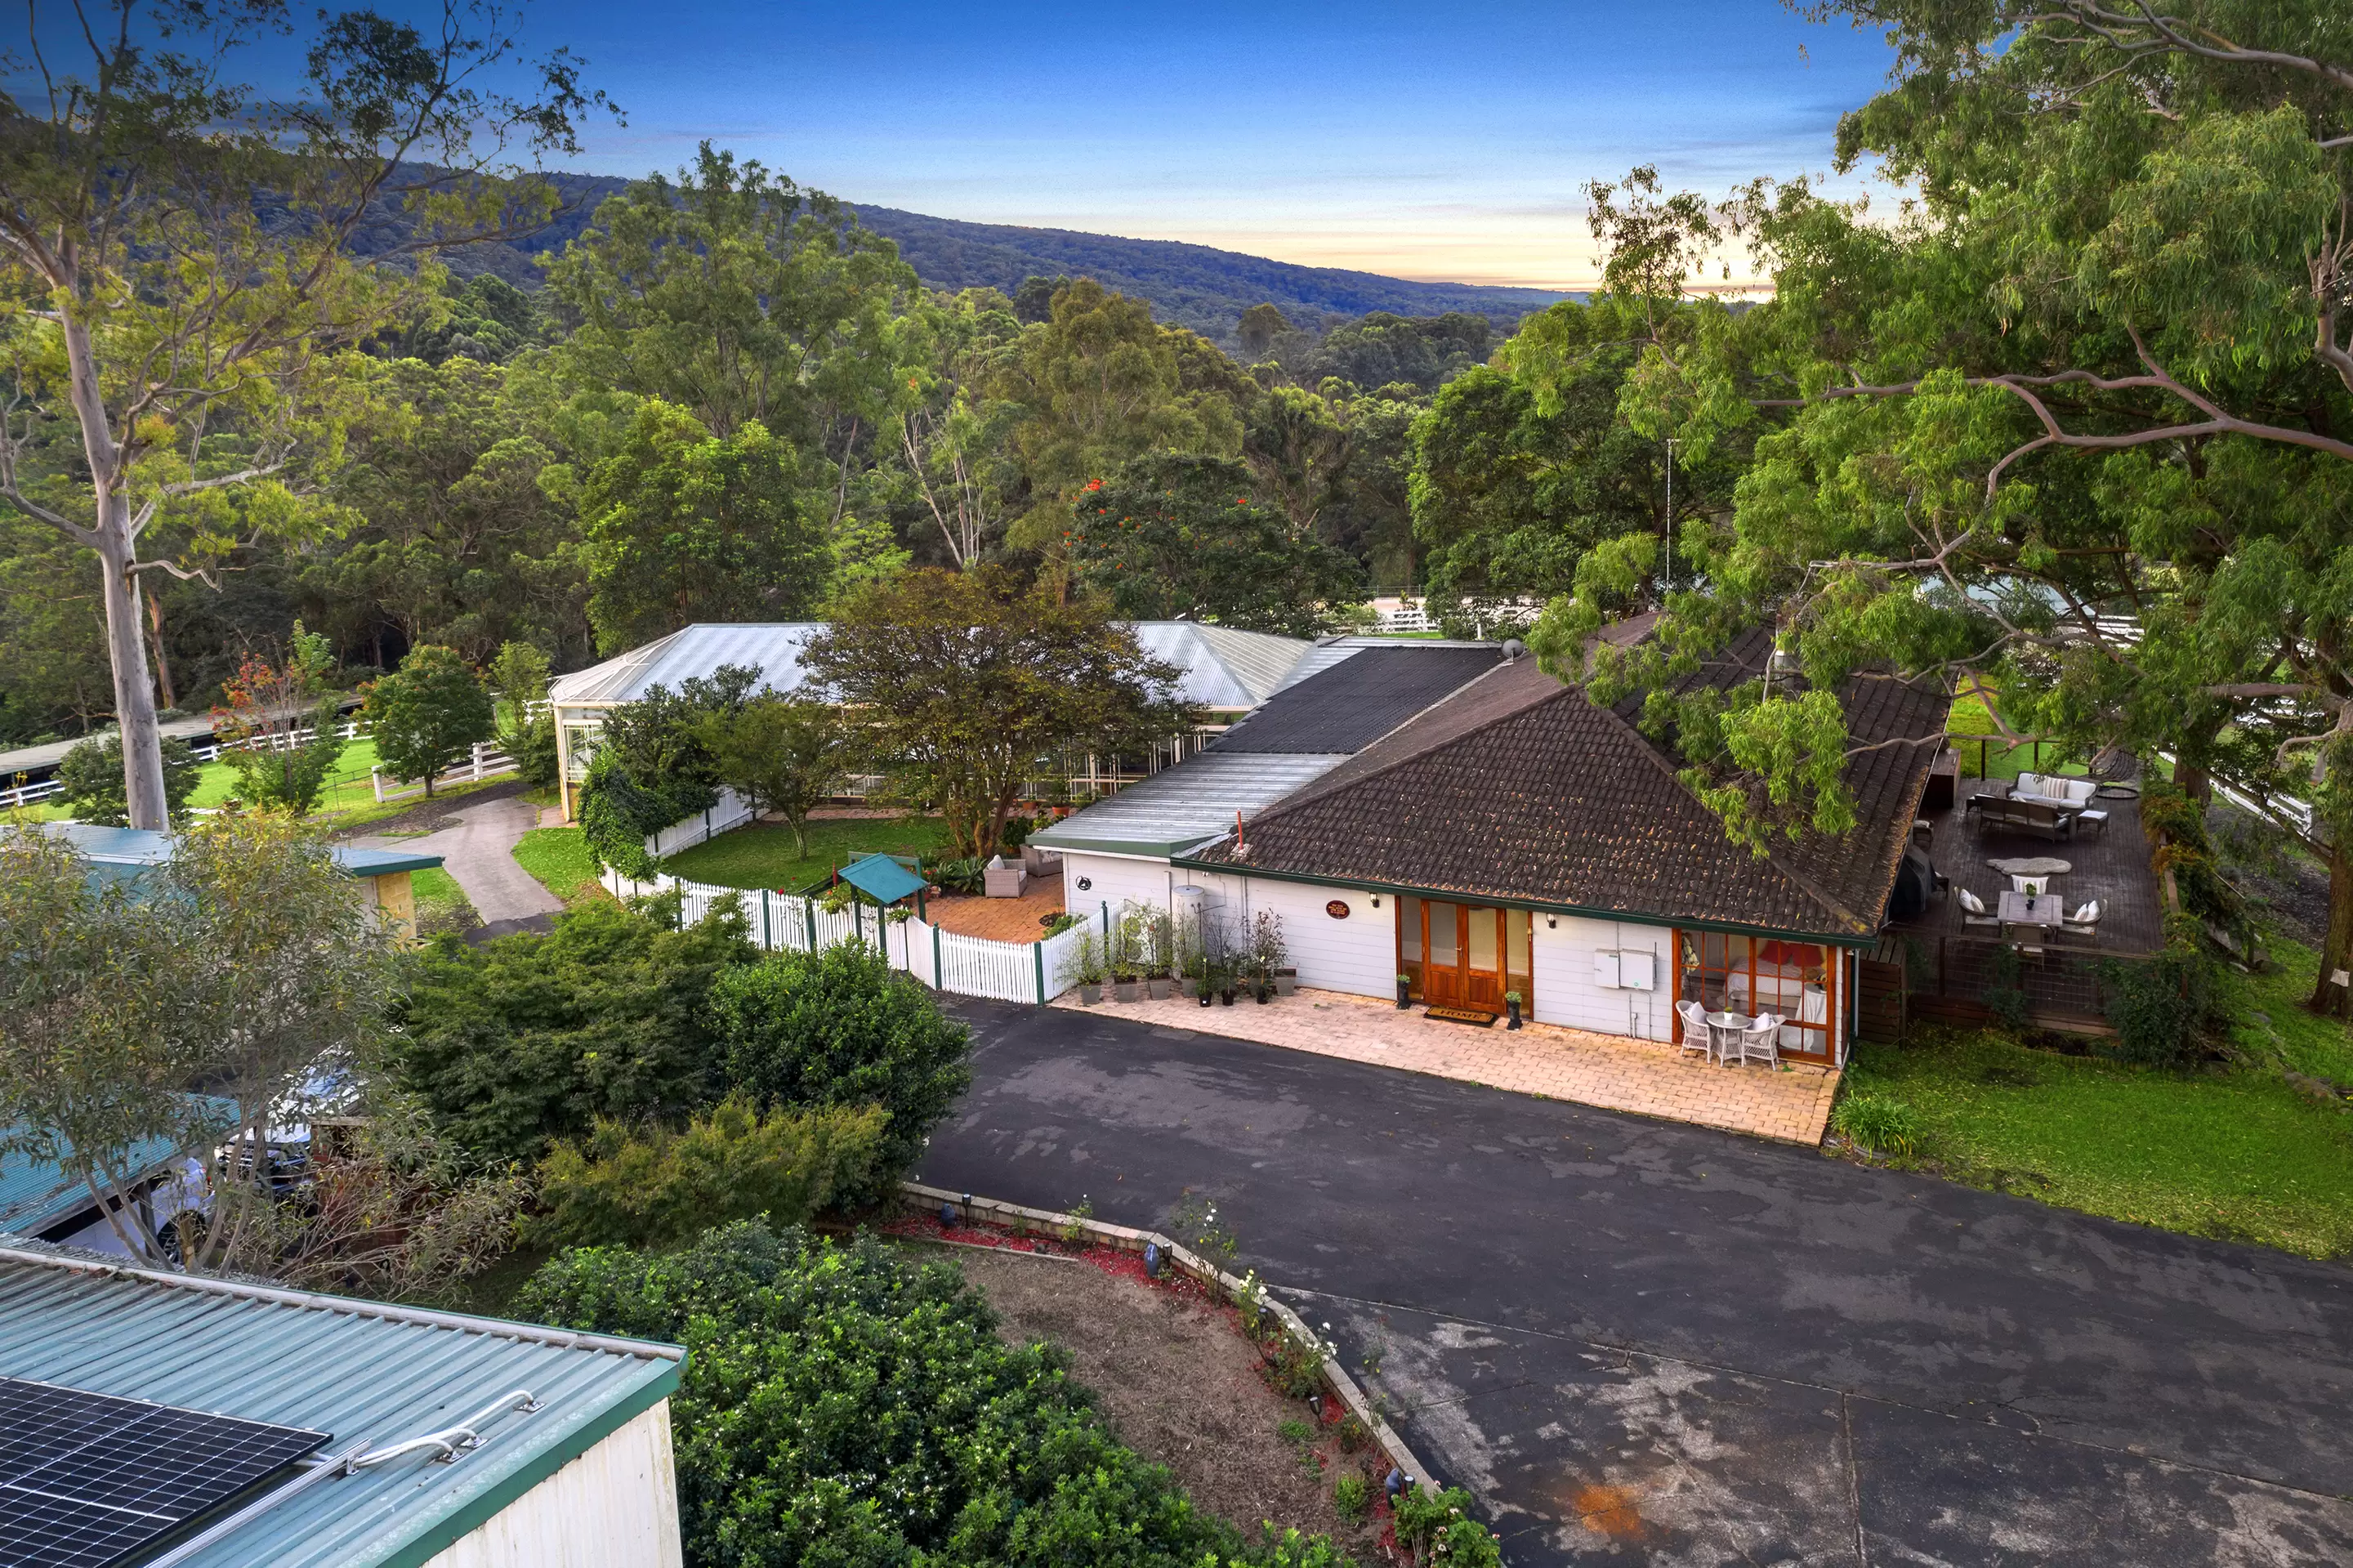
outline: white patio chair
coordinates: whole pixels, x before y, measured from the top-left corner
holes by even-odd
[[[2082,906],[2062,922],[2061,929],[2070,934],[2088,936],[2096,935],[2096,927],[2103,912],[2101,900],[2093,900]]]
[[[1963,925],[1968,926],[2000,926],[1999,918],[1989,912],[1983,899],[1974,892],[1965,887],[1956,887],[1953,892],[1963,911]]]
[[[1766,1013],[1758,1016],[1741,1031],[1739,1040],[1739,1055],[1742,1063],[1760,1061],[1778,1068],[1778,1035],[1786,1020],[1780,1016]]]
[[[2049,891],[2050,875],[2028,875],[2011,874],[2010,880],[2013,891],[2028,896],[2040,896]]]
[[[1683,1031],[1680,1049],[1681,1054],[1697,1053],[1704,1059],[1712,1060],[1714,1056],[1712,1027],[1707,1021],[1705,1007],[1694,1001],[1686,1001],[1677,1004],[1677,1011],[1683,1022]]]

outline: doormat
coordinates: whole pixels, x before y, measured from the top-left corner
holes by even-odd
[[[1482,1011],[1438,1007],[1430,1007],[1425,1010],[1424,1017],[1471,1025],[1482,1028],[1489,1027],[1494,1023],[1498,1015]]]

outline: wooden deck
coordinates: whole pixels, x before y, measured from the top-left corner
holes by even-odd
[[[2055,842],[2002,828],[1986,829],[1967,801],[1980,781],[1963,779],[1954,809],[1924,818],[1933,825],[1928,852],[1936,870],[1956,888],[1976,892],[1990,912],[2010,883],[1989,861],[2045,857],[2071,863],[2051,884],[2071,909],[2095,899],[2104,906],[2095,937],[2052,932],[2033,944],[2004,939],[1999,927],[1964,925],[1962,906],[1951,890],[1937,894],[1920,917],[1886,926],[1873,958],[1882,964],[1903,967],[1905,1013],[1974,1023],[1993,1016],[1984,999],[1989,990],[2002,984],[2009,949],[2020,950],[2015,982],[2026,994],[2034,1023],[2063,1030],[2105,1030],[2104,961],[2147,957],[2163,947],[2162,904],[2136,799],[2101,798],[2095,804],[2110,813],[2106,830]]]

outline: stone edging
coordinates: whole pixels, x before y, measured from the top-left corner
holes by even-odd
[[[935,1217],[942,1204],[953,1207],[965,1221],[987,1221],[1015,1231],[1062,1236],[1074,1230],[1099,1245],[1139,1254],[1154,1243],[1177,1269],[1206,1284],[1229,1303],[1234,1302],[1245,1283],[1170,1238],[1156,1233],[902,1181],[899,1185],[902,1203],[909,1210]],[[1427,1469],[1397,1432],[1380,1416],[1356,1382],[1335,1357],[1326,1354],[1321,1366],[1323,1380],[1347,1410],[1363,1422],[1395,1469],[1426,1490],[1436,1487]],[[1269,1291],[1262,1298],[1263,1308],[1277,1317],[1287,1332],[1314,1343],[1323,1342],[1300,1316]]]

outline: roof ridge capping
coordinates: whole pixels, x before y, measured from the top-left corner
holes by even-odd
[[[296,1309],[326,1311],[356,1318],[373,1318],[395,1323],[461,1331],[563,1349],[591,1351],[643,1360],[684,1361],[685,1349],[670,1344],[564,1330],[543,1325],[242,1282],[205,1275],[185,1275],[87,1258],[22,1243],[25,1238],[0,1237],[0,1263],[14,1263],[104,1278],[115,1278]]]

